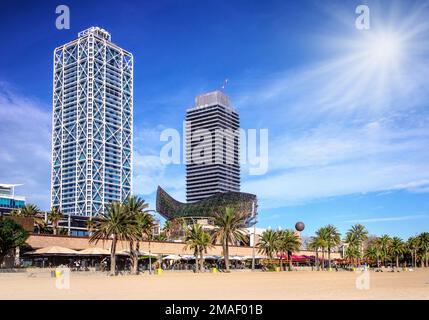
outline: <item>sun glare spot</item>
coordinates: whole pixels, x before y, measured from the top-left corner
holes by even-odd
[[[376,35],[370,39],[368,45],[367,52],[372,63],[381,64],[387,64],[396,62],[399,60],[401,51],[400,42],[398,38],[393,35],[387,34],[383,34],[381,35]]]

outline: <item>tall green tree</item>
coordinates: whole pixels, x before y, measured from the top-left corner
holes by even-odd
[[[172,232],[173,228],[173,224],[171,220],[167,220],[166,222],[165,220],[164,226],[162,230],[163,235],[166,237],[166,240],[170,239]]]
[[[254,218],[249,215],[243,213],[239,213],[233,208],[227,207],[223,213],[216,213],[214,216],[214,223],[216,227],[213,236],[213,241],[216,241],[222,244],[224,257],[225,262],[226,272],[230,272],[229,261],[229,244],[236,244],[240,241],[246,244],[247,238],[246,228],[254,223]]]
[[[281,255],[286,252],[288,256],[289,271],[293,270],[292,269],[292,257],[293,253],[299,251],[300,249],[301,244],[299,236],[293,231],[295,230],[288,229],[287,230],[283,230],[278,232],[279,233],[278,238],[278,243],[277,248]]]
[[[208,248],[212,247],[211,241],[212,243],[211,235],[205,232],[200,224],[192,224],[188,229],[185,236],[186,249],[188,248],[193,250],[195,258],[195,272],[203,271],[204,267],[204,252],[207,252]]]
[[[271,229],[267,229],[262,233],[258,243],[257,246],[259,252],[266,255],[271,261],[278,250],[279,234]]]
[[[379,248],[378,245],[374,244],[367,247],[364,254],[364,257],[370,260],[375,261],[377,262],[377,266],[380,267],[379,261],[380,262],[381,253]]]
[[[94,233],[90,236],[90,242],[98,243],[101,240],[105,241],[106,240],[111,239],[111,260],[110,275],[116,275],[116,249],[118,241],[128,241],[131,239],[136,240],[137,229],[136,231],[137,224],[134,216],[128,213],[124,205],[118,202],[112,202],[107,208],[105,212],[98,217]]]
[[[3,262],[4,258],[8,253],[10,251],[15,248],[23,245],[28,237],[28,233],[22,226],[18,224],[14,221],[10,219],[0,218],[0,267]]]
[[[341,243],[341,235],[338,230],[335,226],[328,224],[330,225],[328,225],[324,227],[325,231],[326,249],[327,247],[328,257],[328,265],[330,269],[331,267],[331,253],[333,248],[337,246]]]
[[[94,231],[96,227],[96,223],[95,219],[91,217],[91,218],[85,221],[85,225],[86,229],[87,230],[90,237],[91,237],[91,236]]]
[[[146,221],[142,221],[147,219],[144,215],[149,215],[149,204],[142,199],[136,196],[129,196],[124,202],[123,206],[126,213],[132,217],[131,220],[135,225],[135,229],[136,233],[133,237],[130,237],[129,243],[131,258],[131,274],[138,274],[138,267],[139,245],[139,241],[143,240],[143,236],[145,233]]]
[[[213,247],[212,241],[212,237],[211,236],[208,232],[204,231],[200,233],[199,243],[200,263],[201,263],[200,266],[201,271],[204,271],[204,253],[206,253],[207,255],[208,249]]]
[[[46,226],[46,223],[44,218],[39,215],[41,215],[41,211],[40,210],[36,205],[32,204],[27,204],[21,208],[13,210],[11,213],[12,216],[20,216],[29,218],[33,218],[34,224],[34,226],[37,230],[39,234]]]
[[[409,238],[407,241],[406,246],[411,255],[412,265],[415,269],[417,266],[417,253],[419,246],[419,241],[418,237],[409,237]]]
[[[347,231],[345,239],[345,242],[349,244],[349,246],[353,246],[358,248],[359,252],[359,255],[355,258],[357,259],[357,263],[358,265],[363,254],[363,244],[368,238],[368,232],[364,226],[360,224],[355,224]]]
[[[429,267],[428,261],[429,249],[429,232],[423,232],[418,236],[419,250],[421,253],[421,262],[422,266]],[[423,263],[424,260],[424,265]]]
[[[328,231],[326,227],[322,227],[315,231],[315,236],[318,240],[322,254],[322,264],[321,262],[322,270],[326,269],[325,268],[325,253],[328,246],[328,238],[329,236]]]
[[[393,257],[395,257],[396,263],[396,267],[399,268],[399,260],[400,256],[404,254],[405,250],[403,242],[399,237],[393,237],[391,240],[389,250]]]
[[[345,258],[350,260],[352,263],[352,265],[357,266],[359,262],[358,262],[361,255],[360,254],[360,250],[358,246],[354,244],[350,245],[348,245],[345,251]]]
[[[321,238],[317,236],[312,236],[314,237],[311,237],[310,241],[307,246],[309,250],[313,250],[315,253],[315,262],[317,270],[319,271],[320,267],[319,254],[319,250],[324,247],[326,247],[326,242]]]
[[[377,239],[377,245],[379,246],[381,259],[383,264],[383,266],[385,266],[387,258],[389,257],[389,251],[391,240],[391,239],[387,234],[383,235]]]
[[[26,204],[26,205],[21,208],[20,207],[19,213],[20,211],[19,215],[26,217],[34,217],[40,213],[41,212],[39,208],[36,205],[32,204]]]
[[[53,234],[56,235],[58,234],[58,229],[59,223],[63,216],[62,214],[57,207],[53,207],[49,213],[48,214],[48,220],[51,222],[52,226]]]

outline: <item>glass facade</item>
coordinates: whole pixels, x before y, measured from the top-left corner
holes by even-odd
[[[9,198],[5,198],[0,195],[0,208],[14,209],[23,207],[25,205],[25,201],[23,200],[18,200]]]
[[[231,105],[228,97],[220,91],[216,91],[201,95],[196,97],[195,106],[187,110],[186,119],[186,197],[188,202],[197,202],[219,193],[232,192],[238,192],[240,191],[239,134],[239,115]]]
[[[110,34],[102,29],[93,27],[80,33],[78,38],[56,49],[54,55],[53,113],[51,204],[65,214],[90,217],[103,213],[106,205],[113,201],[121,201],[132,193],[132,138],[133,104],[133,55],[110,42]]]

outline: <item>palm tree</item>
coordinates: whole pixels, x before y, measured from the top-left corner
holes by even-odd
[[[36,205],[32,204],[26,204],[26,205],[19,209],[13,210],[11,214],[11,215],[16,216],[21,216],[26,217],[33,218],[34,224],[38,231],[39,234],[43,228],[45,228],[46,224],[45,220],[41,217],[40,216],[40,210]]]
[[[360,224],[355,224],[350,228],[346,234],[345,242],[349,244],[349,245],[356,246],[359,250],[359,255],[357,256],[358,262],[357,262],[359,265],[359,260],[363,254],[363,244],[368,238],[368,232],[364,226]]]
[[[423,259],[425,262],[424,267],[429,267],[428,261],[429,245],[429,232],[422,232],[418,237],[419,241],[419,250],[420,250],[422,254],[421,255],[422,267],[423,265]]]
[[[390,244],[391,240],[389,236],[385,234],[378,238],[377,244],[378,244],[380,251],[380,255],[382,259],[383,264],[385,267],[385,263],[388,256]]]
[[[55,235],[57,235],[58,231],[58,227],[59,223],[63,216],[62,214],[57,207],[54,207],[50,210],[52,211],[48,213],[48,220],[51,222],[54,236]]]
[[[419,241],[418,237],[410,237],[407,241],[406,245],[411,254],[412,262],[412,267],[416,268],[417,266],[417,251],[419,247]]]
[[[278,240],[279,234],[276,232],[270,229],[268,229],[263,232],[261,236],[257,245],[258,251],[263,254],[264,254],[271,260],[272,260],[278,249]]]
[[[364,256],[366,258],[377,262],[377,266],[380,267],[379,265],[379,261],[381,254],[379,247],[377,245],[373,244],[373,245],[368,246],[365,251]]]
[[[106,240],[111,238],[111,262],[110,275],[116,275],[116,248],[118,239],[128,241],[132,238],[135,239],[137,234],[135,217],[129,214],[123,204],[116,202],[112,202],[107,208],[106,212],[100,215],[95,227],[95,231],[90,238],[90,242],[94,242],[96,243],[100,240]]]
[[[164,226],[162,230],[163,235],[167,238],[166,239],[167,241],[170,237],[173,229],[172,221],[171,220],[167,220],[166,222],[165,220]]]
[[[356,260],[356,266],[358,263],[358,259],[361,257],[359,247],[355,245],[348,245],[345,252],[345,258],[349,259],[352,263],[352,265],[355,265],[354,261],[355,262]]]
[[[340,234],[335,226],[331,225],[328,225],[322,228],[322,235],[324,239],[326,242],[326,246],[328,254],[328,264],[330,270],[331,268],[331,252],[333,248],[337,246],[341,243]]]
[[[130,238],[129,243],[130,248],[130,252],[132,259],[132,267],[131,274],[138,274],[138,262],[139,246],[139,242],[142,238],[144,225],[139,225],[144,219],[140,216],[148,214],[148,210],[149,204],[144,201],[136,196],[129,196],[124,202],[124,208],[127,214],[131,215],[136,223],[136,232],[135,236]],[[136,239],[136,248],[134,248],[134,243]],[[142,227],[142,229],[139,228]]]
[[[96,225],[96,221],[91,217],[91,218],[85,221],[85,226],[89,234],[90,237],[95,229]]]
[[[326,269],[325,268],[325,250],[327,247],[328,246],[327,241],[328,236],[327,229],[323,227],[324,228],[320,228],[315,232],[316,236],[319,240],[321,252],[322,252],[322,270]]]
[[[393,237],[390,243],[390,252],[396,259],[396,267],[399,268],[399,258],[404,252],[404,245],[402,241],[403,240],[398,237]]]
[[[139,235],[138,239],[148,241],[149,261],[149,273],[151,274],[152,270],[151,257],[151,241],[153,238],[154,221],[154,217],[149,213],[149,210],[146,210],[141,213],[137,215],[137,225],[138,235]],[[139,241],[137,241],[136,246],[136,251],[139,252]]]
[[[20,211],[20,215],[26,217],[34,217],[40,213],[40,210],[36,205],[32,204],[27,204],[21,208]]]
[[[209,248],[213,247],[212,243],[212,239],[209,233],[204,231],[203,230],[200,234],[199,243],[200,261],[201,263],[200,268],[202,272],[204,269],[204,253],[207,253]]]
[[[319,249],[325,247],[326,245],[325,241],[320,237],[316,236],[313,237],[312,236],[308,245],[308,249],[315,251],[315,262],[318,272],[320,268],[319,255]]]
[[[16,209],[14,209],[10,212],[10,216],[20,216],[21,212],[20,209],[14,208]]]
[[[277,247],[280,252],[281,256],[285,251],[288,255],[289,269],[290,272],[292,269],[292,256],[293,252],[299,251],[301,244],[299,237],[293,230],[289,229],[281,231],[278,232],[278,243]]]
[[[213,241],[219,242],[222,244],[224,257],[225,260],[226,272],[230,272],[229,267],[229,244],[235,244],[240,241],[246,243],[247,239],[246,232],[246,228],[251,225],[254,221],[254,217],[241,213],[237,213],[234,208],[227,207],[224,213],[216,213],[214,216],[214,222],[217,227],[214,233]]]
[[[185,237],[185,242],[186,244],[185,249],[189,248],[194,251],[195,261],[195,271],[198,272],[203,270],[203,253],[208,251],[207,250],[211,245],[212,240],[209,234],[203,230],[201,224],[193,224],[187,231]]]

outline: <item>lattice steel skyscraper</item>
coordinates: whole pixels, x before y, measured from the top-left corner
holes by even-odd
[[[187,109],[186,122],[186,194],[188,203],[198,201],[218,193],[231,191],[240,192],[239,134],[239,115],[231,105],[228,97],[219,91],[215,91],[195,97],[195,107]]]
[[[52,158],[51,195],[51,205],[60,209],[63,214],[92,217],[104,212],[105,205],[113,201],[121,201],[132,193],[133,101],[133,55],[111,42],[111,35],[106,31],[97,27],[92,27],[79,33],[76,39],[54,50]]]

